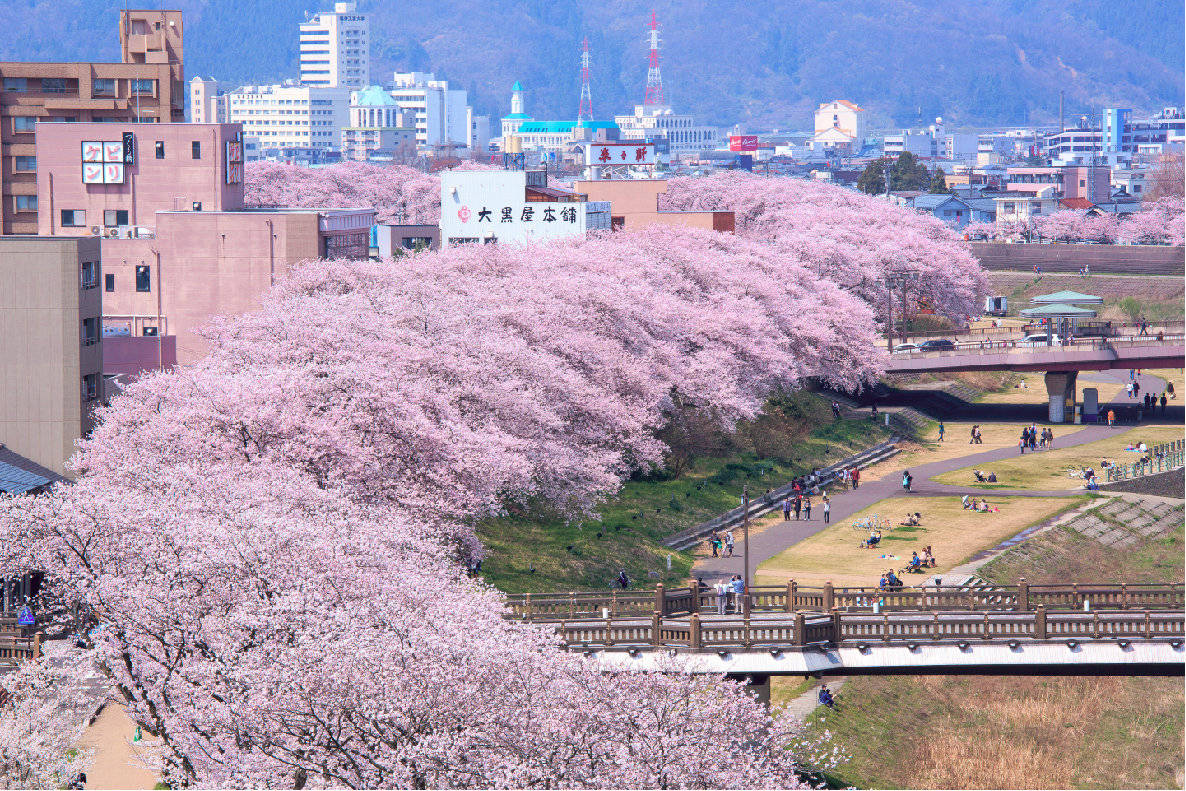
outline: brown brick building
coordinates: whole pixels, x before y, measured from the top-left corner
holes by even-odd
[[[38,194],[34,126],[39,121],[78,121],[165,123],[184,121],[183,27],[181,11],[129,10],[120,12],[119,32],[122,63],[56,63],[0,62],[0,235],[38,234]]]

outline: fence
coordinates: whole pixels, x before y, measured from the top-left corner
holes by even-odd
[[[742,618],[725,621],[704,621],[695,613],[680,622],[667,622],[655,612],[649,621],[614,623],[612,619],[578,624],[561,623],[556,628],[568,649],[676,649],[708,651],[791,648],[822,644],[855,645],[862,650],[875,643],[912,643],[928,641],[1091,639],[1182,639],[1186,622],[1182,612],[1126,611],[1099,612],[1051,612],[1043,605],[1031,612],[991,611],[980,613],[890,613],[876,614],[832,612],[826,615],[795,613],[779,620]]]
[[[1061,339],[1061,343],[1029,342],[1019,338],[996,340],[990,338],[957,342],[953,349],[927,351],[921,350],[895,351],[893,356],[911,359],[965,355],[969,352],[1008,351],[1036,352],[1045,351],[1097,351],[1183,341],[1186,337],[1180,330],[1173,333],[1160,331],[1150,335],[1131,335],[1107,337],[1078,337]]]
[[[1177,440],[1173,442],[1153,446],[1147,456],[1136,462],[1125,465],[1111,465],[1105,469],[1105,482],[1113,482],[1132,479],[1186,467],[1186,440]]]
[[[798,586],[793,580],[784,586],[751,586],[748,595],[728,597],[726,610],[745,613],[829,612],[834,609],[848,612],[1031,611],[1039,607],[1082,611],[1085,606],[1092,608],[1179,610],[1186,605],[1183,584],[1099,584],[1031,585],[1022,580],[1018,585],[979,589],[928,587],[888,591],[873,587]],[[507,596],[511,618],[543,622],[624,618],[675,617],[718,611],[718,595],[711,589],[676,588],[668,590],[661,584],[652,590],[613,592],[576,592],[560,594],[524,594]]]
[[[12,665],[41,657],[41,633],[36,633],[29,637],[19,636],[15,634],[0,635],[0,665]]]

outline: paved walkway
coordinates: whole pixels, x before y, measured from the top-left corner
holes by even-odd
[[[878,481],[863,481],[855,491],[837,490],[831,497],[831,522],[839,523],[879,501],[895,497],[944,496],[971,494],[984,497],[986,491],[978,488],[936,483],[930,480],[933,476],[971,466],[982,466],[1017,456],[1017,448],[1011,446],[915,466],[911,471],[915,484],[910,494],[903,492],[898,475],[891,475]],[[751,537],[750,542],[751,575],[760,564],[830,526],[822,521],[822,514],[817,505],[813,512],[819,516],[809,521],[785,521],[770,527]],[[743,573],[742,547],[739,540],[735,557],[709,557],[698,560],[693,567],[693,575],[707,582]],[[1105,425],[1094,425],[1081,428],[1056,440],[1055,449],[1068,448],[1101,440],[1132,428],[1128,425],[1109,428]],[[998,496],[1052,497],[1081,493],[1082,489],[1043,491],[992,489],[990,495]],[[1142,387],[1164,388],[1164,381],[1154,376],[1141,374]],[[1110,404],[1130,403],[1123,391]],[[1125,382],[1129,376],[1127,371],[1110,372]]]

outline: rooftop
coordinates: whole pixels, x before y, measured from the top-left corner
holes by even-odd
[[[352,99],[354,104],[360,106],[398,106],[397,101],[381,87],[376,85],[372,85],[362,90],[354,92]]]

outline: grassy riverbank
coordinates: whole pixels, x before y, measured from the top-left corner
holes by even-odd
[[[668,439],[678,456],[669,469],[658,474],[629,481],[599,508],[599,518],[570,522],[550,514],[527,511],[481,522],[476,531],[491,553],[483,565],[483,577],[504,591],[515,592],[607,588],[621,568],[641,584],[678,583],[689,577],[693,554],[670,551],[660,543],[664,538],[738,506],[743,484],[754,494],[782,485],[796,475],[839,459],[887,438],[886,430],[867,419],[833,421],[827,401],[802,391],[774,402],[760,419],[743,424],[726,436],[701,429]]]

